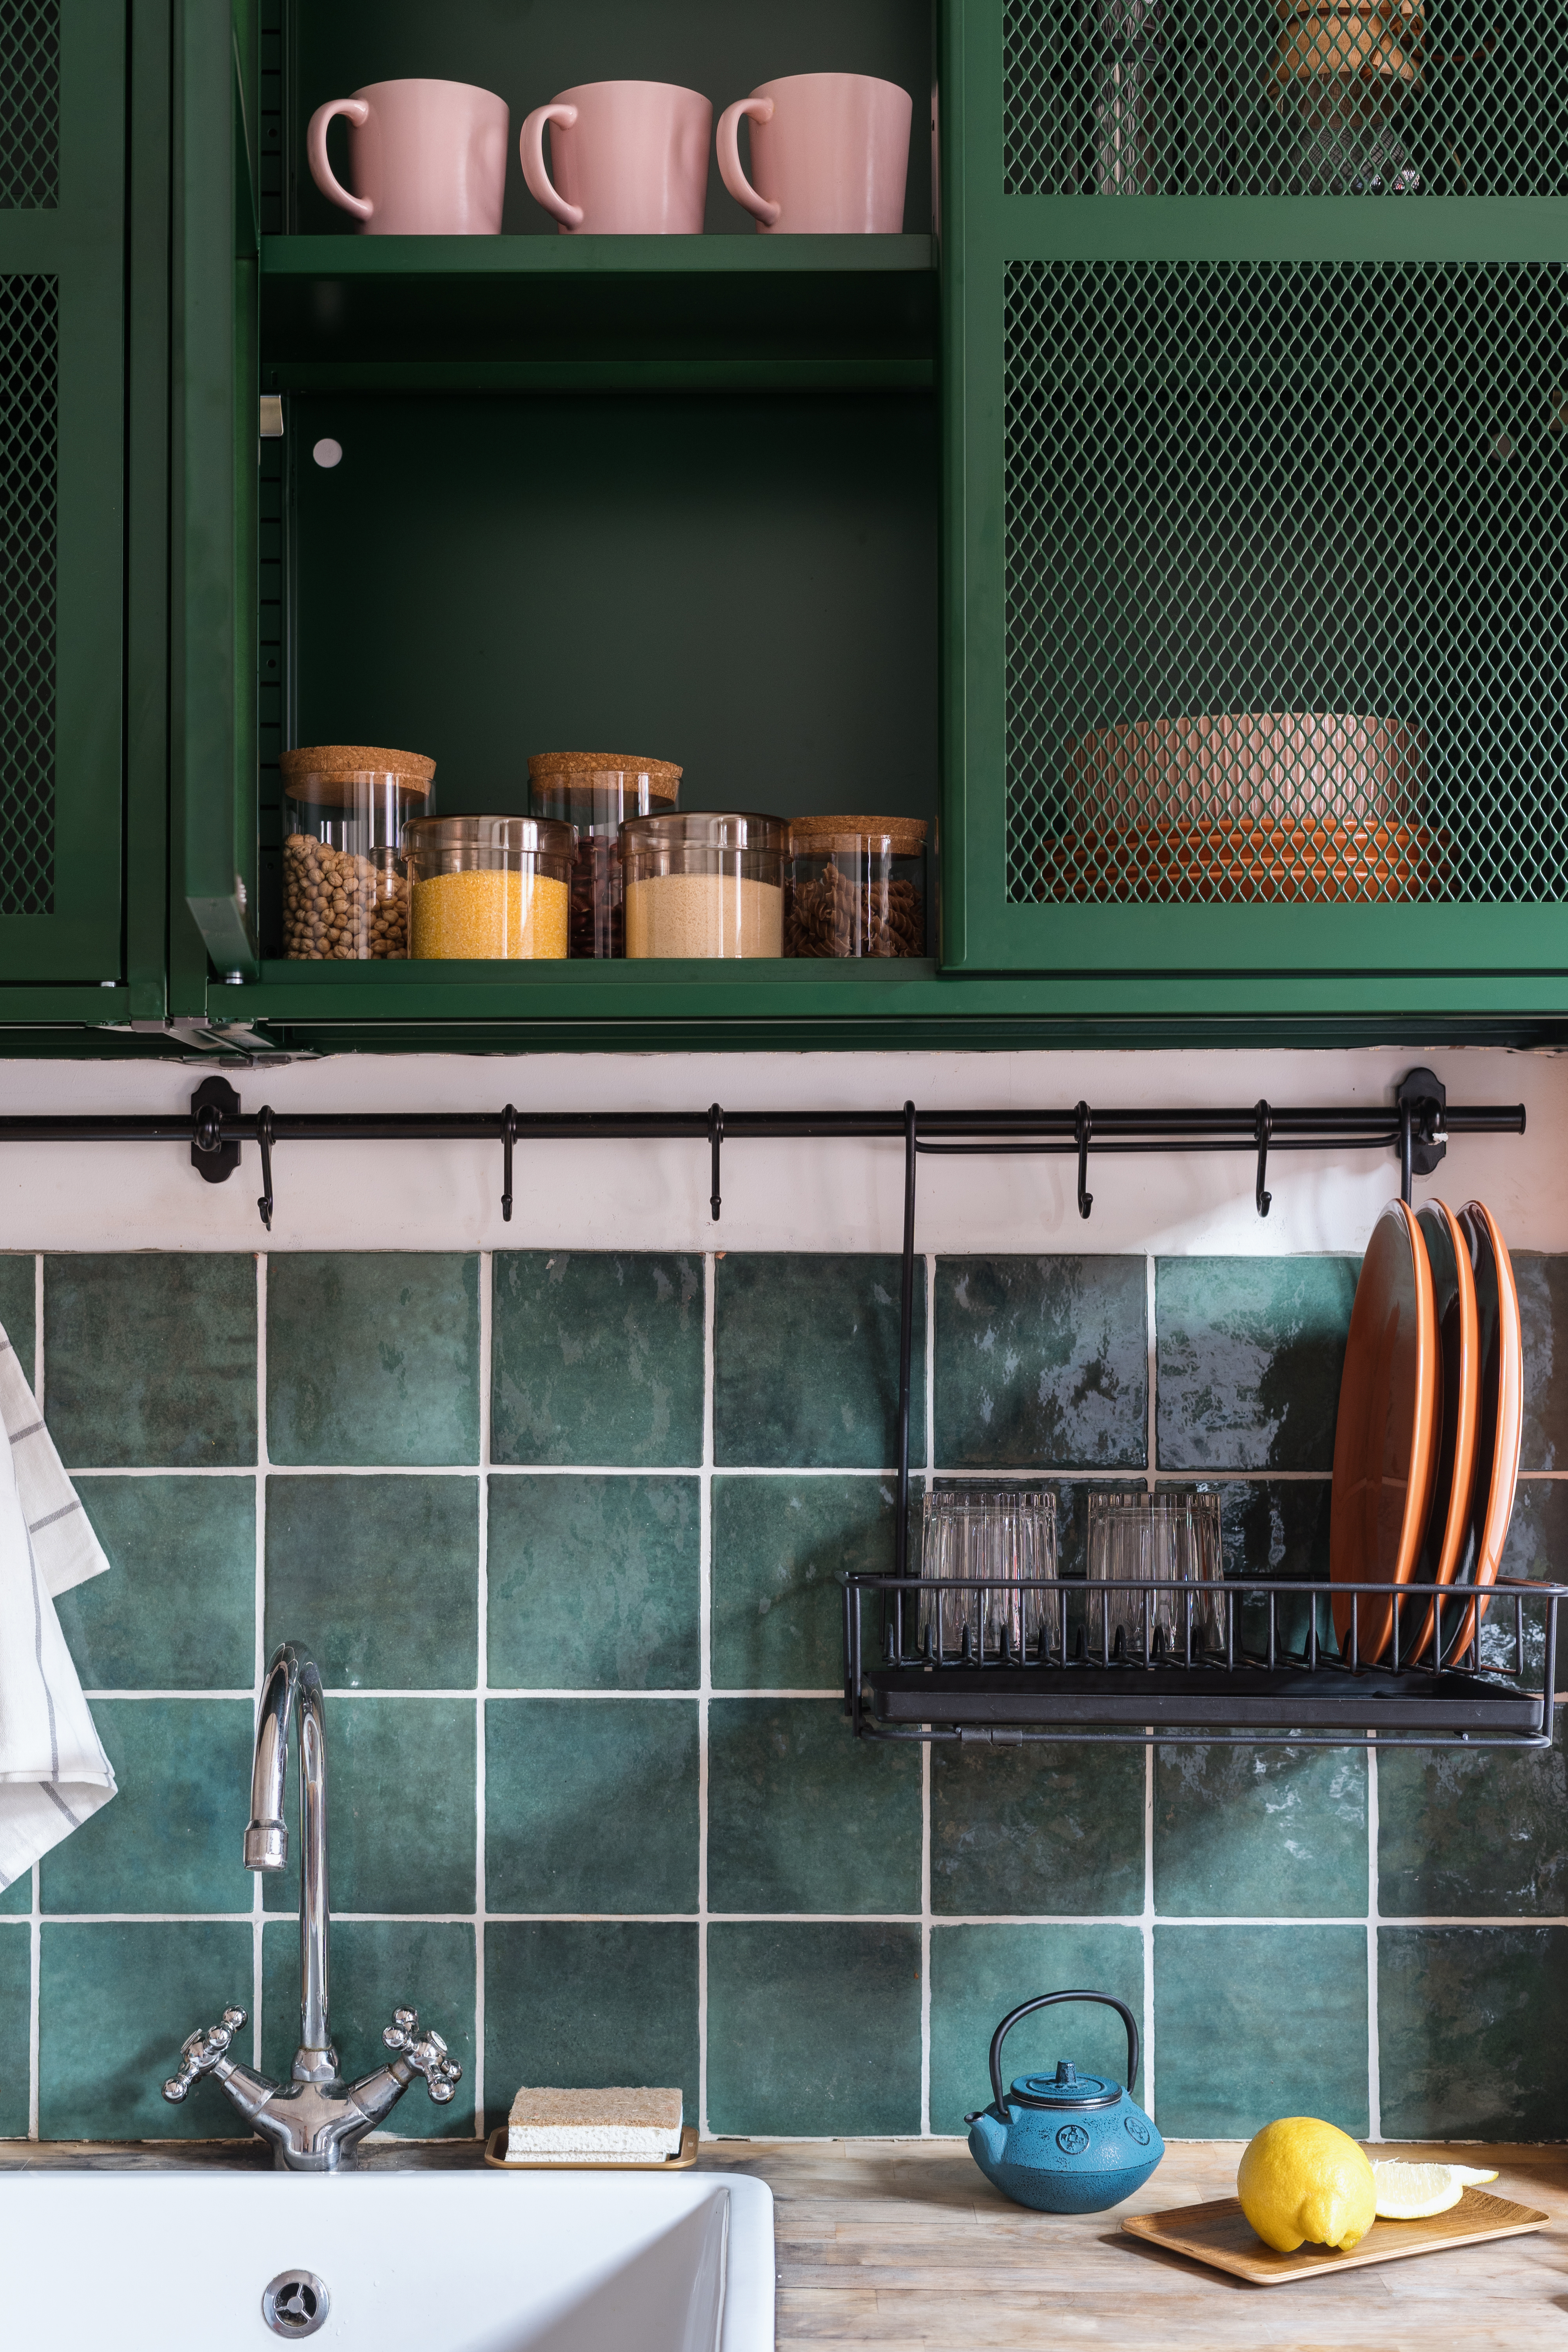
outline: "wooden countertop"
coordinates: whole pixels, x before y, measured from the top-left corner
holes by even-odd
[[[718,2143],[704,2146],[704,2166],[757,2174],[775,2196],[779,2346],[915,2346],[939,2352],[1042,2352],[1098,2344],[1147,2352],[1249,2352],[1261,2346],[1298,2352],[1505,2352],[1568,2341],[1568,2147],[1378,2147],[1374,2155],[1420,2155],[1499,2168],[1495,2192],[1552,2212],[1556,2226],[1537,2234],[1260,2290],[1152,2249],[1121,2232],[1121,2216],[1232,2195],[1241,2143],[1174,2144],[1145,2189],[1110,2213],[1073,2218],[1032,2213],[1005,2200],[954,2142]]]
[[[1142,2191],[1109,2213],[1079,2217],[1037,2215],[1010,2203],[984,2179],[960,2143],[859,2140],[820,2143],[706,2142],[699,2160],[701,2169],[751,2173],[769,2182],[775,2199],[778,2346],[926,2347],[932,2352],[1070,2352],[1077,2346],[1112,2346],[1124,2352],[1508,2352],[1568,2345],[1568,2147],[1379,2147],[1374,2155],[1426,2156],[1499,2168],[1498,2193],[1551,2212],[1554,2227],[1531,2235],[1259,2290],[1163,2252],[1122,2233],[1120,2217],[1231,2195],[1242,2143],[1177,2143]],[[37,2168],[140,2170],[199,2165],[268,2169],[269,2152],[255,2143],[0,2143],[0,2173]],[[372,2169],[478,2167],[479,2142],[374,2142],[363,2153]]]

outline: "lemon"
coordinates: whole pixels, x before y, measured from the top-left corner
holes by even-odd
[[[1256,2135],[1242,2156],[1237,2180],[1237,2194],[1247,2221],[1261,2240],[1278,2252],[1294,2252],[1305,2241],[1347,2251],[1360,2242],[1374,2219],[1378,2197],[1372,2167],[1355,2142],[1331,2124],[1311,2117],[1287,2117],[1272,2122]]]
[[[1426,2218],[1447,2211],[1460,2201],[1466,2183],[1492,2181],[1497,2172],[1444,2164],[1384,2160],[1372,2165],[1376,2187],[1376,2211],[1378,2218],[1401,2221]]]

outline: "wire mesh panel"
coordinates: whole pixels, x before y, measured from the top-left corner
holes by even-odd
[[[1009,0],[1005,12],[1005,194],[1557,194],[1568,188],[1568,59],[1560,0]]]
[[[59,138],[59,0],[0,0],[0,210],[51,208],[58,204]]]
[[[56,584],[58,282],[51,276],[0,276],[0,443],[5,457],[0,470],[0,915],[52,913],[54,901],[56,757]]]
[[[1568,891],[1568,270],[1557,265],[1026,262],[1006,269],[1007,898],[1012,901],[1562,901]]]

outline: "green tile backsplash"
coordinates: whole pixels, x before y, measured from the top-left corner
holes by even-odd
[[[268,1450],[273,1463],[304,1465],[466,1465],[478,1457],[479,1384],[477,1256],[441,1254],[304,1253],[272,1256],[268,1273]]]
[[[715,1463],[729,1465],[875,1468],[895,1463],[902,1262],[895,1256],[818,1254],[730,1253],[717,1261],[713,1402]],[[911,1462],[924,1460],[924,1263],[917,1269],[912,1340]]]
[[[1099,1990],[1124,2001],[1139,2021],[1146,2016],[1145,1954],[1142,1928],[1126,1924],[1061,1922],[943,1926],[932,1930],[931,1968],[931,2125],[935,2133],[962,2133],[964,2115],[989,2102],[988,2050],[996,2025],[1010,2009],[1040,1993],[1068,1988]],[[1021,2021],[1005,2041],[1003,2063],[1005,2081],[1033,2071],[1054,2071],[1058,2058],[1069,2057],[1078,2068],[1126,2081],[1128,2049],[1124,2024],[1115,2011],[1099,2003],[1064,2003]],[[1141,2064],[1138,2083],[1130,2087],[1147,2104],[1146,2068]]]
[[[1058,1986],[1099,1986],[1128,2000],[1151,2035],[1142,2092],[1168,2135],[1241,2134],[1293,2107],[1393,2135],[1562,2137],[1568,1931],[1568,1785],[1563,1756],[1055,1745],[1005,1750],[853,1743],[840,1710],[840,1571],[891,1559],[899,1262],[886,1255],[524,1252],[0,1256],[0,1320],[32,1373],[40,1276],[45,1412],[114,1568],[59,1607],[121,1793],[0,1899],[0,2136],[207,2137],[238,2127],[209,2085],[173,2109],[158,2095],[185,2034],[237,2000],[261,2063],[284,2069],[298,2033],[296,1870],[258,1881],[240,1864],[256,1678],[280,1634],[313,1649],[329,1691],[334,2027],[347,2068],[369,2068],[393,2006],[413,2001],[464,2063],[459,2096],[441,2110],[412,2090],[394,2118],[399,2133],[460,2137],[502,2116],[519,2083],[679,2082],[689,2114],[723,2134],[953,2133],[985,2095],[988,2038],[1005,2008]],[[917,1289],[913,1457],[924,1476],[1029,1476],[1058,1492],[1063,1570],[1080,1573],[1089,1488],[1110,1478],[1200,1477],[1218,1486],[1227,1571],[1277,1580],[1289,1626],[1291,1580],[1326,1573],[1333,1424],[1354,1260],[1010,1255],[926,1260]],[[1520,1258],[1529,1362],[1524,1468],[1508,1563],[1543,1577],[1568,1549],[1568,1258]],[[1066,2056],[1121,2074],[1125,2049],[1113,2014],[1064,2007],[1018,2031],[1009,2071]]]
[[[1360,1263],[1352,1257],[1221,1258],[1160,1258],[1156,1270],[1158,1465],[1174,1471],[1260,1469],[1331,1472],[1340,1380]]]
[[[488,1489],[488,1678],[491,1688],[636,1690],[695,1687],[700,1677],[701,1496],[698,1477],[574,1475],[491,1476]]]

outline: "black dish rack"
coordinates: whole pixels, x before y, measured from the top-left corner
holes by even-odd
[[[1140,1743],[1165,1740],[1332,1747],[1379,1744],[1546,1747],[1551,1746],[1558,1609],[1568,1586],[1501,1579],[1480,1594],[1473,1588],[1228,1580],[1210,1587],[1152,1581],[952,1580],[860,1573],[844,1579],[846,1709],[859,1738],[1008,1745],[1032,1741]],[[975,1643],[966,1624],[958,1654],[942,1646],[943,1605],[968,1592],[999,1629],[994,1639]],[[1361,1656],[1363,1614],[1383,1620],[1380,1660]],[[1335,1601],[1350,1615],[1342,1650],[1333,1632]],[[1135,1626],[1110,1631],[1113,1595]],[[1200,1641],[1198,1617],[1223,1617]],[[1014,1629],[1026,1614],[1038,1622],[1016,1639]],[[1174,1638],[1156,1621],[1175,1620]]]
[[[1101,1122],[1080,1102],[1069,1138],[992,1130],[956,1138],[936,1118],[924,1137],[914,1103],[904,1105],[904,1207],[893,1574],[847,1573],[844,1585],[845,1708],[858,1738],[1007,1745],[1027,1742],[1193,1743],[1352,1747],[1378,1743],[1546,1748],[1553,1742],[1558,1607],[1568,1585],[1500,1578],[1482,1593],[1468,1583],[1441,1589],[1237,1578],[1219,1584],[931,1580],[910,1574],[910,1451],[917,1171],[920,1156],[1076,1152],[1078,1208],[1086,1220],[1093,1208],[1087,1182],[1089,1149],[1140,1152],[1173,1147],[1155,1129],[1164,1115],[1120,1114]],[[1399,1154],[1401,1197],[1411,1202],[1413,1174],[1433,1172],[1452,1132],[1522,1131],[1522,1113],[1449,1110],[1432,1072],[1415,1070],[1398,1089],[1389,1140]],[[1258,1212],[1268,1215],[1267,1153],[1280,1143],[1281,1115],[1261,1103],[1249,1146],[1222,1114],[1202,1137],[1186,1125],[1174,1149],[1256,1150]],[[995,1646],[965,1632],[957,1654],[942,1645],[943,1600],[967,1591],[993,1603],[973,1613],[999,1626]],[[873,1594],[879,1603],[868,1643],[863,1604]],[[1129,1602],[1111,1635],[1111,1595]],[[1018,1483],[1018,1473],[976,1480],[988,1486]]]

